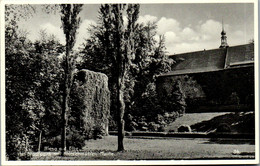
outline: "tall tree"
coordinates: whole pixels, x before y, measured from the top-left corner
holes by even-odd
[[[124,133],[124,121],[123,117],[124,115],[125,105],[123,97],[124,83],[124,77],[126,70],[126,65],[127,58],[124,51],[125,48],[124,43],[125,42],[124,35],[123,14],[123,10],[124,12],[125,5],[119,4],[117,5],[113,5],[112,8],[112,12],[114,13],[114,17],[113,21],[115,28],[114,33],[115,49],[115,53],[114,57],[115,61],[114,65],[116,69],[116,76],[117,80],[116,84],[117,92],[117,98],[116,103],[117,101],[118,123],[118,151],[123,151],[124,149],[123,143]]]
[[[73,78],[72,71],[72,67],[70,63],[70,57],[74,44],[75,46],[76,37],[76,33],[80,23],[80,19],[78,16],[81,10],[83,5],[79,4],[72,4],[74,5],[68,4],[62,4],[61,6],[60,4],[61,12],[61,18],[63,31],[65,35],[66,41],[66,50],[64,64],[64,87],[63,92],[62,113],[62,124],[61,145],[61,156],[64,156],[64,154],[66,150],[66,136],[67,118],[66,113],[68,112],[69,108],[69,103],[68,105],[69,100],[69,96],[72,83],[72,76]]]
[[[89,40],[96,43],[100,46],[97,50],[95,45],[94,49],[104,55],[101,60],[106,62],[108,68],[102,67],[102,70],[106,72],[110,77],[110,88],[113,94],[112,103],[112,110],[116,110],[117,117],[118,139],[118,151],[123,151],[124,149],[123,143],[124,133],[124,119],[125,103],[124,99],[125,85],[125,77],[130,64],[130,58],[134,56],[133,37],[133,33],[135,30],[135,25],[138,17],[139,9],[139,5],[135,5],[129,4],[126,8],[126,4],[115,4],[113,5],[105,4],[101,6],[99,11],[100,17],[100,23],[101,25],[98,29],[98,35],[93,37]],[[126,11],[127,15],[128,21],[127,26],[124,25],[123,15]],[[88,53],[93,49],[92,45],[91,47],[86,46]],[[112,89],[116,90],[114,93]],[[104,48],[100,50],[99,48]]]
[[[39,39],[34,42],[34,46],[35,50],[34,54],[42,58],[37,61],[39,70],[39,74],[37,82],[38,86],[35,92],[36,100],[40,100],[44,109],[44,113],[40,119],[36,122],[38,122],[35,126],[39,133],[38,152],[41,148],[41,137],[45,138],[50,137],[57,136],[57,131],[61,128],[59,123],[61,118],[60,116],[61,108],[61,83],[63,79],[63,70],[61,66],[62,59],[59,58],[60,55],[64,53],[64,46],[60,44],[54,35],[48,35],[44,29],[39,32],[40,36]]]
[[[116,10],[116,5],[110,5],[106,4],[101,6],[99,12],[99,24],[94,26],[90,29],[91,37],[86,41],[85,46],[82,52],[84,53],[84,63],[81,67],[105,73],[109,76],[109,86],[111,93],[111,121],[115,120],[118,121],[119,138],[119,150],[123,149],[123,135],[124,126],[120,126],[124,121],[122,118],[126,111],[131,112],[137,107],[133,105],[141,105],[140,97],[146,92],[147,86],[150,82],[154,83],[156,75],[170,70],[173,61],[165,57],[165,50],[163,37],[160,38],[159,42],[155,41],[156,29],[156,23],[140,24],[137,23],[139,11],[139,5],[130,4],[125,7],[126,11],[122,10]],[[118,94],[123,92],[123,98],[124,102],[121,106]],[[123,21],[122,17],[123,13],[127,16],[123,28]],[[119,85],[118,78],[122,78],[122,74],[124,79],[120,79],[121,88]],[[124,57],[121,58],[122,62],[118,59],[119,55]],[[118,69],[121,64],[122,68]],[[120,55],[117,50],[122,53]],[[121,111],[117,106],[121,107]],[[122,112],[122,108],[124,108],[124,112]],[[120,87],[121,91],[117,88]],[[122,32],[118,32],[119,29]],[[109,124],[112,126],[113,128],[113,124]]]
[[[113,33],[114,45],[115,53],[113,59],[114,59],[115,75],[117,80],[116,84],[117,92],[117,97],[116,104],[117,102],[118,122],[118,151],[123,151],[124,149],[123,141],[124,135],[124,125],[125,127],[124,121],[125,103],[124,99],[125,83],[126,72],[127,72],[130,65],[131,59],[134,56],[135,52],[133,44],[134,44],[133,37],[133,33],[135,30],[135,25],[138,18],[139,10],[139,5],[135,4],[136,5],[129,4],[126,9],[128,21],[127,28],[124,27],[123,13],[125,9],[125,4],[117,4],[111,6],[113,15],[112,20],[113,29]]]
[[[5,102],[6,108],[5,112],[6,118],[6,155],[9,160],[25,159],[29,159],[28,151],[30,151],[29,140],[30,132],[33,132],[32,123],[33,125],[33,118],[31,110],[24,109],[25,104],[26,105],[25,100],[32,97],[36,86],[34,83],[37,79],[38,70],[35,64],[38,58],[32,54],[32,44],[27,38],[26,33],[20,33],[18,25],[19,20],[28,19],[36,10],[30,5],[6,5],[5,8],[5,61],[6,87]]]

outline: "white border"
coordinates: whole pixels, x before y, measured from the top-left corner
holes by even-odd
[[[4,12],[4,5],[1,1],[0,4],[0,12],[1,19],[0,19],[2,27],[1,25],[0,28],[1,32],[0,37],[1,45],[0,52],[1,50],[0,63],[0,69],[1,75],[0,74],[1,83],[0,81],[1,94],[0,98],[1,104],[1,135],[0,133],[1,139],[1,147],[5,147],[5,34],[4,29],[6,28],[2,25],[5,25]],[[6,159],[2,156],[5,156],[5,152],[6,151],[2,150],[6,148],[1,148],[1,164],[3,164],[3,161]]]
[[[167,3],[171,4],[175,4],[179,3],[183,4],[188,3],[256,3],[256,5],[258,1],[256,0],[160,0],[162,1],[156,0],[101,0],[97,1],[93,0],[44,0],[44,3],[43,2],[42,0],[2,0],[2,2],[0,3],[6,4],[58,4],[62,3],[66,4],[67,3],[73,3],[92,4],[112,3],[130,3],[149,4],[167,4]]]
[[[45,0],[44,2],[41,0],[0,0],[1,32],[1,55],[0,60],[1,84],[0,88],[1,92],[1,165],[138,165],[160,165],[171,164],[175,165],[184,164],[192,165],[225,164],[259,164],[259,77],[258,36],[258,0],[166,0],[162,1],[156,0],[123,0],[99,0],[98,2],[93,0],[83,1],[85,0],[54,0]],[[136,3],[145,4],[178,3],[254,3],[254,38],[255,46],[254,50],[255,54],[255,135],[256,139],[255,148],[255,159],[249,160],[236,160],[232,159],[222,160],[135,160],[104,160],[100,161],[96,160],[80,161],[6,161],[5,158],[5,93],[5,47],[4,36],[5,38],[4,29],[5,22],[4,15],[4,8],[5,4],[23,4],[21,3],[38,4],[42,4],[48,3],[48,4],[71,3],[98,4],[107,3]]]

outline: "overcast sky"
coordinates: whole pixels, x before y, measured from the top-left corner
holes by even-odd
[[[227,39],[229,46],[244,44],[248,43],[250,39],[254,39],[254,8],[253,4],[245,3],[235,3],[201,4],[141,4],[140,11],[139,22],[156,21],[158,26],[158,34],[164,34],[166,38],[166,47],[169,54],[195,51],[218,48],[220,45],[220,35],[222,28],[222,17],[224,22],[224,26],[227,33]],[[35,39],[39,38],[39,29],[46,29],[47,33],[54,34],[63,44],[65,40],[64,35],[61,29],[61,23],[59,14],[47,14],[38,9],[36,14],[31,18],[26,21],[20,22],[20,27],[29,31],[29,38],[34,41]],[[87,29],[90,24],[95,24],[97,21],[98,9],[100,5],[89,4],[84,6],[80,16],[82,20],[78,33],[76,47],[79,47],[82,42],[88,37]],[[39,4],[37,8],[41,8]]]

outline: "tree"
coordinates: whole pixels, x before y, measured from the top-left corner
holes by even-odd
[[[124,82],[120,92],[123,96],[125,112],[128,114],[137,115],[143,103],[144,99],[140,100],[148,90],[149,83],[155,84],[156,76],[163,72],[169,71],[174,61],[166,57],[165,53],[164,40],[163,35],[158,42],[155,40],[156,30],[156,23],[140,24],[136,23],[139,12],[139,5],[133,5],[129,4],[126,9],[127,19],[124,28],[122,18],[123,10],[117,13],[113,5],[101,5],[99,12],[99,24],[94,26],[90,29],[91,37],[86,41],[84,50],[82,50],[84,62],[80,68],[87,68],[96,71],[102,72],[108,75],[109,79],[109,86],[111,93],[111,111],[112,121],[116,118],[118,122],[120,118],[119,111],[113,111],[118,109],[122,106],[118,104],[118,86],[118,79],[124,75],[122,81]],[[123,55],[124,53],[123,60],[124,64],[117,64],[117,55]],[[119,34],[121,42],[117,42],[118,39],[117,34]],[[116,21],[116,14],[121,16]],[[114,66],[122,66],[121,70]],[[123,54],[118,54],[117,50],[118,50]],[[118,77],[120,71],[122,73],[120,77]],[[118,29],[123,32],[119,33],[117,31]],[[149,109],[155,110],[154,106]],[[117,24],[121,24],[119,29]],[[117,47],[124,45],[126,47]],[[122,135],[120,131],[118,135]],[[142,115],[147,116],[147,113]]]
[[[64,84],[64,70],[65,62],[62,60],[67,59],[61,56],[64,52],[64,46],[60,44],[54,35],[48,35],[44,30],[40,31],[40,38],[34,42],[28,40],[26,31],[21,31],[17,23],[21,18],[25,19],[30,16],[35,12],[34,6],[26,5],[6,5],[5,43],[6,47],[5,51],[6,59],[6,152],[8,159],[12,160],[21,159],[28,159],[31,157],[28,152],[31,150],[40,150],[42,140],[48,140],[57,137],[59,133],[57,132],[61,127],[60,120],[62,99]],[[75,43],[75,35],[73,31],[74,26],[69,33],[72,37],[72,39],[68,39],[69,43]],[[69,57],[69,72],[73,72],[73,59]],[[53,11],[57,5],[49,7],[51,8],[47,10]],[[72,9],[72,15],[77,13],[77,9]],[[70,44],[67,48],[72,48],[74,44]],[[74,22],[75,20],[72,16],[70,21]]]
[[[68,4],[62,4],[61,6],[60,4],[61,12],[61,18],[63,31],[65,35],[66,41],[66,49],[64,65],[64,88],[63,92],[62,113],[62,125],[61,146],[61,156],[64,156],[64,154],[66,150],[66,134],[67,118],[66,113],[68,112],[69,108],[69,97],[70,91],[72,84],[72,77],[73,79],[72,71],[72,67],[70,63],[70,57],[74,44],[75,46],[76,37],[76,33],[80,23],[80,18],[78,18],[78,16],[81,10],[83,5],[79,4],[72,4],[74,5]]]
[[[17,22],[21,19],[25,19],[34,13],[34,8],[29,5],[6,5],[5,8],[5,57],[6,69],[5,67],[6,81],[6,95],[5,93],[6,101],[6,108],[5,112],[6,118],[6,154],[9,160],[26,159],[30,159],[29,151],[31,150],[29,143],[29,138],[34,135],[35,132],[32,126],[34,125],[34,120],[38,117],[34,115],[34,111],[40,111],[42,108],[34,109],[34,108],[27,110],[26,108],[28,104],[27,101],[34,97],[34,91],[37,86],[34,82],[37,78],[38,68],[37,70],[36,62],[39,58],[32,54],[33,50],[32,44],[27,38],[27,33],[20,33]],[[39,106],[41,103],[33,103]]]
[[[44,109],[44,113],[35,126],[39,133],[39,137],[38,152],[41,148],[41,137],[45,138],[57,136],[57,132],[60,128],[60,124],[57,122],[60,122],[61,98],[61,84],[63,77],[63,70],[61,64],[62,59],[58,57],[64,53],[64,46],[60,44],[58,40],[52,35],[47,34],[45,30],[41,30],[39,33],[40,35],[39,39],[34,42],[34,50],[35,48],[34,54],[42,58],[38,61],[39,75],[37,82],[38,86],[34,95],[38,97],[34,101],[41,101]]]
[[[106,73],[109,77],[109,82],[111,93],[112,98],[111,111],[116,110],[113,115],[117,115],[118,141],[118,151],[123,151],[124,149],[123,145],[124,131],[124,119],[125,103],[124,99],[125,85],[125,79],[127,71],[130,65],[130,59],[134,56],[135,52],[133,45],[134,43],[133,39],[136,28],[136,22],[138,18],[139,10],[139,5],[135,5],[129,4],[126,8],[126,5],[122,4],[118,4],[112,5],[106,4],[100,6],[99,15],[100,25],[96,27],[93,33],[94,35],[88,40],[83,52],[91,56],[85,56],[89,60],[88,62],[95,71],[102,71]],[[128,20],[127,26],[125,28],[123,17],[124,12],[126,12]],[[100,62],[94,64],[101,67],[93,66],[94,62]],[[98,57],[96,56],[102,54],[103,56]],[[96,44],[89,44],[94,43]]]
[[[161,116],[168,111],[164,109],[164,103],[162,103],[157,93],[157,86],[156,84],[157,76],[162,73],[170,71],[173,63],[174,65],[174,61],[168,58],[165,54],[164,37],[160,36],[158,42],[154,40],[156,33],[156,25],[152,23],[148,23],[148,24],[144,26],[140,26],[139,32],[135,40],[137,44],[136,47],[137,51],[129,72],[128,75],[129,76],[128,83],[128,94],[129,98],[127,105],[127,115],[126,120],[130,123],[134,124],[134,126],[128,125],[127,129],[131,131],[136,129],[141,130],[148,130],[146,123],[157,123],[157,116]],[[127,117],[133,117],[132,123]],[[168,100],[164,101],[167,102]]]
[[[138,18],[139,10],[139,5],[135,4],[136,5],[129,4],[126,9],[128,21],[127,28],[124,27],[123,14],[125,8],[125,4],[118,4],[110,6],[112,14],[113,12],[112,19],[112,24],[113,28],[112,31],[114,42],[114,50],[115,54],[112,56],[115,74],[116,79],[117,79],[116,83],[117,95],[116,93],[117,98],[116,102],[117,104],[118,120],[118,151],[123,151],[124,149],[123,141],[124,135],[124,120],[125,104],[124,97],[125,83],[125,79],[126,73],[130,65],[130,61],[135,53],[134,46],[133,34],[135,30],[135,25]]]

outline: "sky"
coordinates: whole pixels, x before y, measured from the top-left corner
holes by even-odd
[[[222,19],[224,28],[227,34],[227,41],[229,46],[233,46],[247,43],[254,38],[254,3],[189,3],[183,4],[179,3],[177,4],[141,4],[139,18],[138,22],[144,22],[153,21],[157,22],[158,30],[156,38],[160,35],[165,35],[165,43],[168,54],[176,54],[180,53],[212,49],[217,49],[220,45],[220,40],[222,28]],[[54,34],[59,39],[61,43],[65,43],[65,38],[61,28],[61,23],[59,14],[48,14],[40,10],[41,5],[36,5],[36,13],[30,18],[25,21],[20,21],[19,26],[29,32],[29,38],[33,41],[39,38],[39,30],[45,30],[50,34]],[[98,20],[98,14],[99,4],[85,4],[80,15],[82,22],[79,28],[75,48],[80,47],[81,45],[89,36],[87,29],[89,28],[91,24],[96,24]]]

